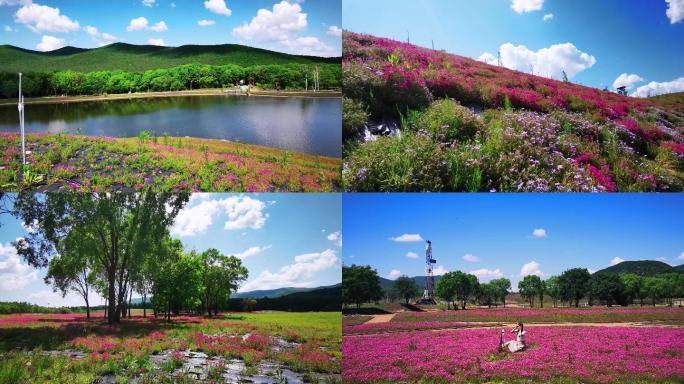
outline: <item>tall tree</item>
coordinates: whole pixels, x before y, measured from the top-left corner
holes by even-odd
[[[564,271],[559,277],[559,285],[562,298],[572,303],[574,303],[575,307],[579,307],[579,301],[586,296],[589,289],[589,283],[591,275],[586,268],[575,268]]]
[[[58,252],[67,257],[87,249],[95,265],[99,265],[107,279],[108,322],[119,323],[131,280],[130,266],[156,249],[158,244],[165,236],[176,215],[188,200],[188,194],[149,193],[137,194],[52,194],[38,195],[30,193],[21,193],[15,201],[16,215],[22,219],[25,225],[33,225],[37,229],[14,243],[18,253],[31,265],[44,268]]]
[[[234,256],[226,256],[221,254],[217,249],[212,248],[203,252],[200,256],[203,266],[202,274],[203,284],[203,306],[211,317],[213,308],[214,314],[218,315],[218,309],[229,299],[231,292],[236,291],[240,283],[247,279],[248,275],[248,271],[242,264],[240,259]]]
[[[414,279],[404,275],[399,277],[395,282],[392,289],[397,292],[400,297],[404,298],[407,304],[409,304],[410,299],[415,297],[419,295],[419,289]]]
[[[547,294],[551,297],[554,307],[558,306],[557,305],[557,301],[561,299],[561,295],[559,283],[559,276],[552,276],[545,282]]]
[[[609,273],[602,273],[598,274],[591,275],[590,286],[590,296],[605,302],[609,308],[616,303],[620,304],[625,302],[624,298],[625,294],[625,289],[624,285],[617,274]]]
[[[518,289],[521,296],[526,299],[530,303],[530,307],[534,307],[534,301],[535,297],[539,295],[541,288],[542,281],[540,277],[536,275],[526,275],[518,284]]]
[[[63,297],[70,291],[75,292],[84,299],[86,307],[87,318],[90,319],[89,293],[94,289],[95,275],[90,267],[90,262],[86,256],[82,254],[70,257],[66,255],[57,256],[50,260],[47,274],[44,279],[46,284],[52,284],[55,291],[60,291]]]
[[[506,298],[511,288],[511,281],[507,278],[499,278],[497,279],[491,280],[489,284],[491,285],[494,291],[495,298],[502,301],[504,308],[506,305]]]
[[[379,278],[377,271],[368,266],[358,266],[353,264],[351,267],[342,266],[342,298],[344,304],[354,304],[359,308],[362,303],[380,300],[382,297],[382,291]]]

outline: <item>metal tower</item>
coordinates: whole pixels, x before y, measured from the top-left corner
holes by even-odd
[[[432,256],[432,252],[431,241],[427,240],[426,251],[426,256],[425,260],[426,264],[426,271],[424,292],[422,297],[421,302],[435,303],[435,286],[433,270],[433,265],[437,262]]]

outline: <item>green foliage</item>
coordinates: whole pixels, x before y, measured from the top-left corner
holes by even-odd
[[[586,296],[589,289],[589,285],[591,277],[589,271],[585,268],[575,268],[564,271],[559,277],[558,283],[562,300],[573,302],[577,308],[579,305],[579,300]]]
[[[32,97],[58,95],[96,95],[151,91],[174,91],[213,88],[232,87],[243,81],[266,88],[293,89],[304,89],[306,74],[314,70],[313,65],[287,63],[280,64],[257,65],[244,67],[233,64],[214,65],[198,64],[186,64],[169,68],[148,69],[140,72],[132,72],[117,70],[86,72],[77,72],[70,69],[51,72],[30,72],[24,73],[22,85],[23,92],[26,97]],[[341,83],[341,71],[338,64],[315,64],[319,71],[321,89],[332,89],[339,88]],[[0,97],[9,98],[17,98],[18,79],[16,73],[0,71]]]
[[[435,191],[442,189],[443,183],[442,176],[443,172],[443,150],[428,137],[408,131],[402,133],[401,137],[380,137],[373,141],[351,147],[345,169],[343,173],[343,179],[346,191],[403,192]]]
[[[476,276],[459,271],[454,271],[444,274],[438,282],[436,288],[437,295],[445,300],[454,304],[454,308],[458,308],[456,302],[460,302],[462,309],[465,309],[467,301],[476,296],[479,290],[479,283]]]
[[[364,303],[372,301],[376,301],[382,298],[382,291],[379,278],[377,271],[368,266],[362,266],[352,265],[352,266],[342,266],[342,300],[343,304],[355,304],[358,308]]]
[[[408,304],[411,299],[419,295],[419,289],[415,281],[407,276],[406,275],[398,277],[394,284],[393,289],[400,297],[404,298],[407,304]]]
[[[512,104],[508,96],[508,94],[505,94],[504,98],[503,107],[506,112],[508,112],[512,111]]]
[[[511,288],[511,281],[507,278],[497,278],[499,279],[494,279],[489,282],[489,284],[493,289],[494,300],[501,300],[505,308],[506,302],[506,297],[508,293]]]
[[[478,132],[484,129],[484,125],[480,119],[469,109],[450,99],[444,99],[433,102],[428,109],[421,113],[415,122],[415,129],[424,129],[431,133],[435,139],[441,142],[464,141],[473,140]]]
[[[625,297],[625,287],[619,276],[615,274],[593,274],[589,284],[589,296],[593,299],[598,299],[606,303],[609,307],[615,304],[626,304]]]
[[[545,292],[546,287],[544,282],[539,276],[535,275],[526,275],[518,284],[519,292],[521,296],[529,301],[531,307],[534,307],[534,301],[535,297],[539,296],[540,300],[540,307],[543,307],[543,296]]]
[[[363,103],[359,101],[345,97],[343,99],[343,113],[342,117],[343,139],[347,140],[354,137],[358,133],[358,129],[364,125],[368,120],[369,116]]]
[[[49,308],[25,302],[0,302],[0,314],[30,313],[59,313],[64,314],[73,312],[68,308],[64,307],[60,308]]]

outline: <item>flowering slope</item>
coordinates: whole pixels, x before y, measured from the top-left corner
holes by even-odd
[[[684,191],[684,121],[676,113],[659,109],[651,101],[621,96],[613,93],[517,72],[465,58],[373,36],[344,33],[343,77],[345,134],[346,141],[343,174],[344,189],[348,191],[586,191],[605,192],[628,191]],[[386,137],[368,137],[368,132],[364,132],[365,142],[358,140],[366,122],[372,126],[400,119],[401,133]]]
[[[106,191],[135,191],[143,189],[158,191],[245,191],[249,192],[268,191],[334,191],[339,189],[340,179],[339,171],[340,159],[310,155],[251,145],[190,138],[144,138],[126,139],[70,135],[30,134],[27,139],[27,150],[31,152],[28,158],[30,174],[43,176],[38,180],[33,181],[29,178],[18,180],[21,163],[20,139],[18,134],[0,132],[0,184],[5,189],[35,189],[49,191],[85,192]]]
[[[481,329],[442,331],[422,331],[381,335],[345,336],[343,340],[343,378],[349,382],[398,381],[426,381],[431,382],[484,381],[502,379],[507,381],[520,380],[548,381],[562,379],[594,383],[611,382],[620,380],[631,382],[642,380],[646,382],[684,381],[684,366],[680,363],[684,355],[684,328],[644,328],[536,327],[529,331],[527,336],[528,350],[514,354],[500,353],[496,351],[499,340],[498,329]]]

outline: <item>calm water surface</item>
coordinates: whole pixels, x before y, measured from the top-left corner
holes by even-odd
[[[236,141],[326,156],[341,157],[341,98],[257,97],[229,96],[189,96],[181,97],[137,99],[54,104],[26,105],[25,120],[26,130],[32,132],[71,132],[94,136],[135,137],[142,131],[150,131],[157,135],[184,136]],[[0,107],[0,131],[19,132],[17,106]]]

